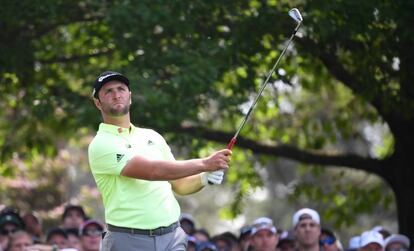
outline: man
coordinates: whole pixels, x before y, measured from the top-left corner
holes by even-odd
[[[186,234],[179,226],[180,208],[173,192],[182,195],[194,193],[200,190],[208,183],[221,184],[223,177],[223,170],[227,169],[230,159],[231,151],[226,149],[213,153],[210,157],[180,161],[176,161],[163,137],[153,130],[135,127],[130,121],[129,109],[132,101],[128,78],[117,72],[108,71],[101,74],[94,83],[93,98],[95,106],[100,110],[103,120],[95,137],[89,146],[88,152],[90,168],[102,196],[105,209],[105,216],[108,230],[103,242],[103,250],[121,250],[125,251],[134,250],[185,250],[186,242]]]
[[[322,250],[323,249],[325,251],[343,251],[343,248],[341,243],[332,230],[326,228],[322,228],[321,230],[321,234],[319,238],[319,244]]]
[[[370,230],[372,231],[367,231],[362,233],[360,239],[360,247],[359,251],[384,251],[384,240],[382,234],[376,231]]]
[[[82,251],[100,251],[102,236],[104,229],[103,225],[99,222],[95,220],[88,220],[81,226],[79,231],[80,235],[80,239],[81,243]],[[105,250],[107,249],[102,249]]]
[[[410,239],[406,236],[402,234],[393,234],[389,236],[384,240],[385,251],[408,251],[410,247]]]
[[[294,229],[294,234],[296,239],[297,245],[297,251],[320,251],[319,241],[319,237],[321,233],[320,220],[320,216],[315,210],[307,208],[303,208],[296,212],[293,216],[292,222]]]
[[[23,219],[21,218],[19,213],[17,209],[11,208],[4,208],[0,213],[0,250],[6,250],[9,242],[9,236],[13,233],[19,230],[23,230],[25,226],[24,223]]]
[[[284,230],[280,235],[279,241],[277,247],[279,251],[294,251],[296,247],[296,245],[294,235],[292,231],[288,231]]]
[[[279,235],[277,234],[277,230],[273,223],[272,219],[266,217],[262,217],[255,220],[252,225],[251,236],[251,242],[252,250],[257,251],[275,251],[279,240]]]
[[[87,218],[86,214],[82,206],[78,205],[76,205],[68,204],[67,206],[66,204],[64,211],[62,215],[62,228],[65,229],[79,229],[79,228]]]
[[[69,247],[68,242],[68,236],[64,229],[63,229],[59,227],[52,227],[52,228],[48,230],[46,237],[46,242],[47,244],[52,246],[55,245],[59,247],[61,249],[67,248]]]

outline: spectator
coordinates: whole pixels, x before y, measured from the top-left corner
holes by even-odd
[[[81,249],[81,245],[79,233],[79,229],[73,228],[69,228],[71,229],[66,229],[66,232],[68,236],[68,247],[71,248],[79,250],[83,250]]]
[[[347,251],[355,251],[359,249],[360,247],[360,236],[354,236],[350,238]]]
[[[320,216],[315,210],[307,208],[303,208],[296,212],[293,216],[292,222],[294,229],[294,233],[297,245],[297,251],[320,251],[319,241],[319,237],[321,233],[320,220]]]
[[[210,236],[208,231],[206,229],[200,228],[202,229],[197,229],[193,234],[193,235],[197,240],[199,242],[208,241],[210,240]]]
[[[326,228],[322,228],[321,230],[321,234],[319,238],[319,244],[321,248],[322,249],[326,251],[343,251],[342,245],[335,235],[332,230]]]
[[[283,231],[280,235],[279,241],[277,247],[279,251],[294,251],[295,249],[295,240],[294,235],[292,231]]]
[[[384,242],[383,237],[379,232],[370,230],[372,231],[367,231],[361,234],[360,241],[360,251],[384,251]]]
[[[410,240],[407,236],[400,234],[392,234],[386,238],[384,242],[385,250],[388,251],[408,251],[410,246]]]
[[[273,223],[272,219],[266,217],[262,217],[255,220],[252,225],[251,236],[251,245],[254,251],[275,251],[279,240],[279,236],[276,228]]]
[[[198,243],[197,242],[196,249],[194,250],[199,251],[217,251],[217,248],[212,242],[208,241],[203,241]]]
[[[241,251],[250,251],[251,249],[251,240],[250,238],[252,227],[253,226],[247,225],[245,226],[244,226],[240,229],[240,233],[238,241],[239,243],[239,247]]]
[[[84,223],[80,229],[80,237],[81,241],[82,251],[99,251],[100,249],[101,244],[102,236],[104,229],[103,225],[99,222],[95,220],[89,220],[85,222]]]
[[[64,229],[75,228],[79,229],[79,228],[87,218],[84,210],[82,206],[78,205],[67,205],[64,210],[64,212],[62,216],[62,228]]]
[[[19,230],[23,230],[24,228],[24,223],[22,219],[19,214],[18,210],[11,208],[4,208],[0,213],[0,250],[6,250],[7,247],[9,242],[9,235]]]
[[[211,238],[211,242],[216,246],[217,250],[218,251],[230,251],[232,247],[232,241],[228,236],[221,234],[214,236]]]
[[[384,227],[382,226],[376,226],[370,231],[375,231],[380,233],[382,235],[384,240],[389,236],[391,235],[391,232]]]
[[[8,249],[6,250],[11,251],[22,251],[27,250],[25,249],[33,244],[33,242],[32,235],[24,230],[18,230],[10,235]]]
[[[68,248],[68,236],[65,230],[59,227],[54,227],[50,229],[49,229],[46,236],[46,244],[51,245],[51,246],[55,245],[60,249]]]
[[[188,234],[186,235],[191,235],[194,233],[195,229],[195,223],[194,219],[191,215],[186,213],[182,213],[180,217],[180,225],[183,230]]]
[[[195,237],[193,236],[187,236],[187,244],[186,251],[195,251],[197,243],[197,241]]]
[[[28,212],[24,214],[22,218],[24,222],[25,226],[25,230],[32,235],[33,241],[35,243],[39,243],[43,240],[44,236],[42,229],[42,223],[40,218],[38,217],[36,212]]]

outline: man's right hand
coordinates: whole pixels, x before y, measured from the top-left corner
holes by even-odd
[[[230,160],[231,158],[232,151],[228,149],[223,149],[212,154],[208,157],[203,159],[203,163],[205,167],[205,172],[209,172],[228,169]]]

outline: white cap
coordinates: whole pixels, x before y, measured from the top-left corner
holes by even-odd
[[[362,233],[360,239],[360,246],[361,248],[371,243],[376,243],[383,247],[384,247],[384,242],[383,237],[379,232],[370,230],[372,231],[367,231]]]
[[[389,243],[390,244],[396,242],[401,243],[407,247],[407,249],[410,245],[410,241],[408,237],[404,235],[400,234],[393,234],[386,238],[384,242],[385,242],[384,246],[387,247]]]
[[[354,236],[349,239],[349,243],[348,248],[351,249],[356,249],[360,248],[360,236]]]
[[[318,213],[314,210],[309,208],[303,208],[296,212],[293,216],[292,222],[294,227],[302,220],[305,215],[309,218],[316,222],[318,224],[320,224],[320,217]]]
[[[271,233],[276,233],[277,231],[276,227],[273,224],[273,220],[269,218],[265,217],[262,217],[255,220],[252,225],[253,227],[251,231],[251,235],[253,235],[259,231],[262,230],[267,230],[273,232]]]

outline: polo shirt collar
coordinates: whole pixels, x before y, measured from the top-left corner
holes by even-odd
[[[136,129],[136,127],[132,124],[130,124],[130,128],[125,128],[110,124],[102,123],[100,123],[99,127],[99,131],[102,131],[117,135],[124,134],[132,134]]]

